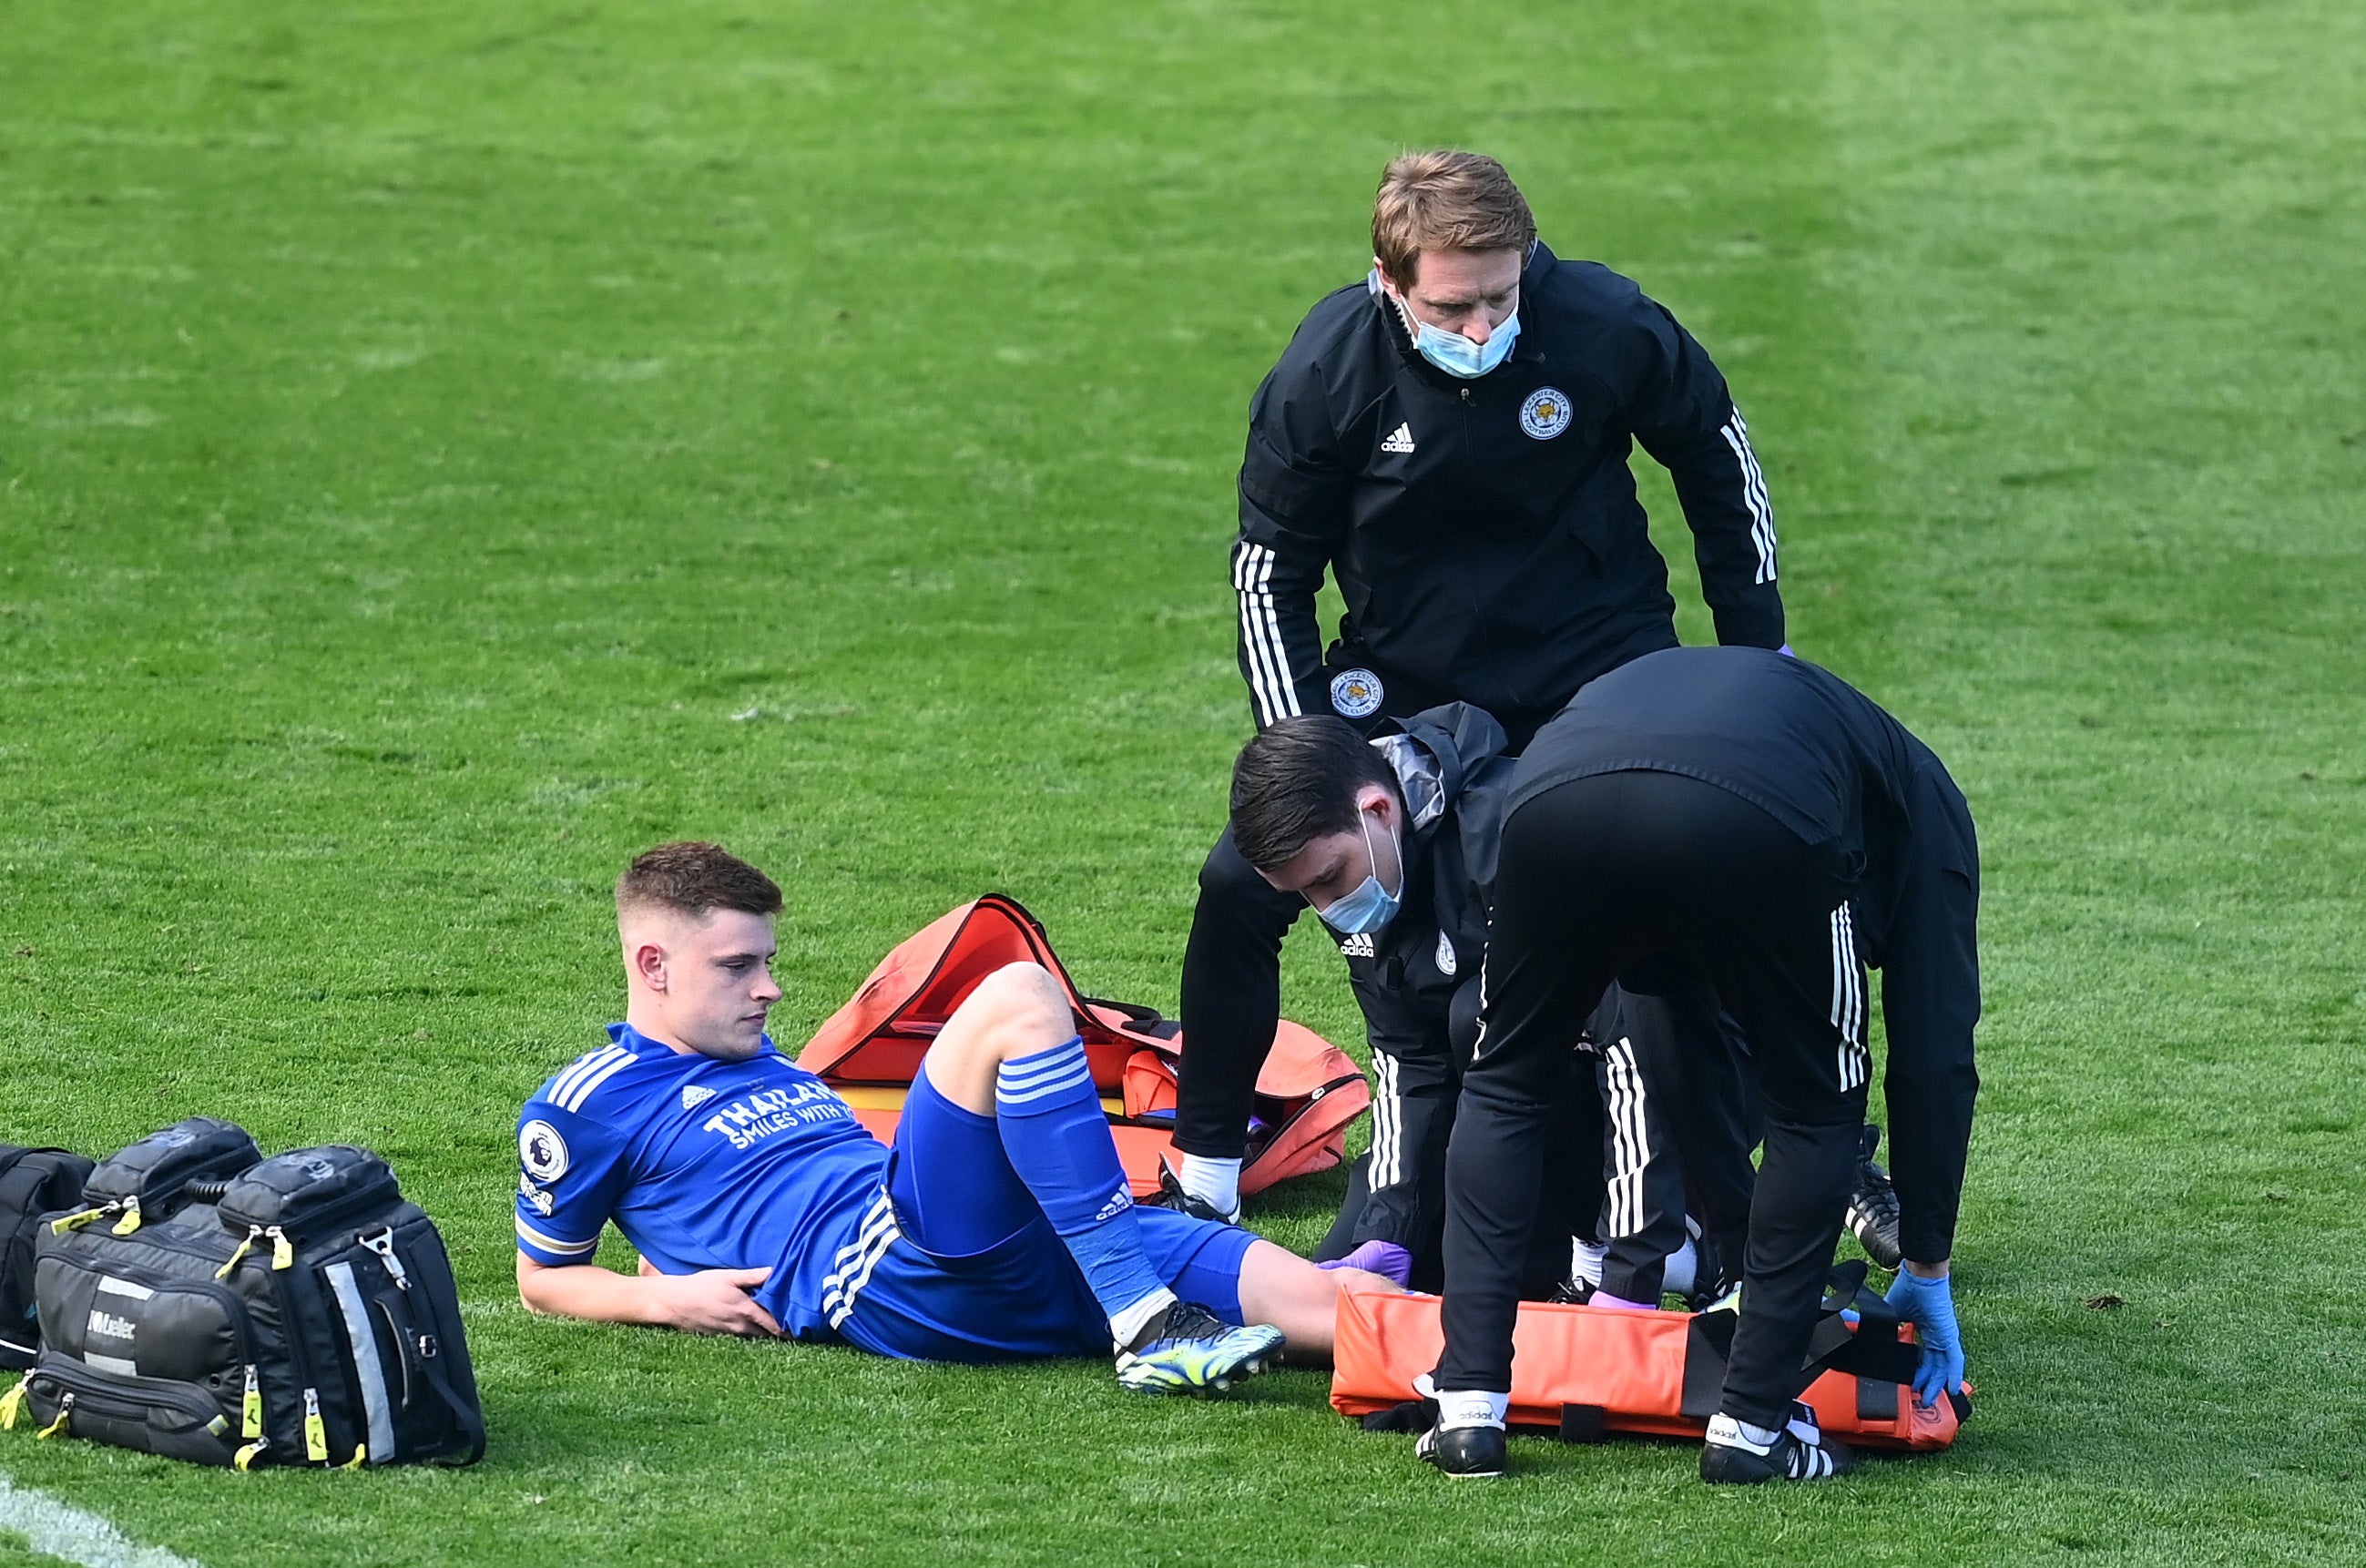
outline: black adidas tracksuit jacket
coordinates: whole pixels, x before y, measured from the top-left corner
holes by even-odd
[[[1520,337],[1506,363],[1471,382],[1447,376],[1417,355],[1397,309],[1369,278],[1317,303],[1256,393],[1239,483],[1241,526],[1233,558],[1240,661],[1259,728],[1287,714],[1333,712],[1372,725],[1455,700],[1482,707],[1503,724],[1514,752],[1587,681],[1641,654],[1677,644],[1664,562],[1651,544],[1628,462],[1636,442],[1673,471],[1720,641],[1778,648],[1785,639],[1771,508],[1741,415],[1703,348],[1630,280],[1593,262],[1565,262],[1537,243],[1521,276]],[[1194,1156],[1240,1156],[1254,1082],[1279,1018],[1279,947],[1304,902],[1274,893],[1237,853],[1227,832],[1207,860],[1180,986],[1186,1041],[1175,1143]],[[1328,570],[1349,608],[1326,661],[1314,597]],[[1709,1206],[1747,1208],[1747,1190],[1736,1187]]]
[[[1337,711],[1358,719],[1461,700],[1493,713],[1518,746],[1587,680],[1644,652],[1676,644],[1664,562],[1651,543],[1628,459],[1636,442],[1673,473],[1720,642],[1778,648],[1785,640],[1772,512],[1743,421],[1707,353],[1634,282],[1595,263],[1561,261],[1538,243],[1521,277],[1519,339],[1506,363],[1477,380],[1459,380],[1422,360],[1376,278],[1336,291],[1313,308],[1256,395],[1239,486],[1242,527],[1234,556],[1241,663],[1260,727],[1288,713]],[[1315,615],[1315,593],[1329,570],[1348,607],[1327,657]]]

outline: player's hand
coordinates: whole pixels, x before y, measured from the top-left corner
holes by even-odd
[[[1886,1300],[1916,1326],[1921,1357],[1913,1385],[1918,1402],[1925,1407],[1934,1406],[1942,1394],[1959,1390],[1964,1382],[1966,1362],[1948,1277],[1926,1278],[1914,1274],[1910,1264],[1900,1269]]]
[[[691,1333],[778,1337],[782,1332],[776,1320],[752,1299],[751,1292],[768,1280],[771,1269],[707,1269],[685,1275],[656,1275],[648,1277],[648,1288],[659,1300],[665,1321],[670,1326]]]

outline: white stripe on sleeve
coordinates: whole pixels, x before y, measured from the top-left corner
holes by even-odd
[[[1758,558],[1755,583],[1763,584],[1776,581],[1776,543],[1774,518],[1762,471],[1748,439],[1747,425],[1737,405],[1732,418],[1720,431],[1735,455],[1742,471],[1745,505],[1752,519],[1752,536]]]

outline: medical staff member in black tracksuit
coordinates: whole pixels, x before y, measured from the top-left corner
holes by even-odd
[[[1477,1041],[1481,985],[1504,805],[1516,769],[1493,716],[1467,704],[1448,704],[1401,720],[1401,732],[1370,739],[1334,715],[1291,716],[1262,730],[1245,746],[1233,771],[1231,828],[1240,852],[1273,886],[1309,901],[1339,946],[1366,1025],[1375,1087],[1371,1150],[1351,1169],[1348,1194],[1316,1260],[1346,1259],[1431,1292],[1438,1289],[1446,1156],[1462,1070]],[[1686,1203],[1676,1156],[1645,1095],[1626,1091],[1617,1073],[1634,1070],[1622,997],[1613,988],[1590,1028],[1589,1054],[1571,1056],[1559,1094],[1566,1135],[1553,1140],[1557,1164],[1536,1217],[1520,1293],[1538,1297],[1571,1283],[1573,1235],[1593,1247],[1594,1285],[1605,1303],[1657,1307],[1672,1256],[1684,1244]],[[1726,1145],[1745,1151],[1756,1136],[1731,1126],[1718,1131]]]
[[[1873,702],[1818,666],[1759,649],[1693,648],[1653,652],[1591,682],[1537,735],[1515,771],[1502,841],[1480,1030],[1448,1153],[1443,1356],[1433,1375],[1441,1419],[1422,1440],[1422,1456],[1454,1474],[1499,1474],[1504,1466],[1504,1401],[1511,1384],[1516,1264],[1538,1195],[1552,1097],[1576,1030],[1616,976],[1673,958],[1707,975],[1750,1036],[1767,1111],[1764,1152],[1751,1213],[1740,1308],[1722,1397],[1702,1455],[1703,1479],[1729,1483],[1823,1477],[1847,1467],[1847,1450],[1820,1436],[1798,1396],[1807,1348],[1849,1194],[1869,1085],[1866,965],[1884,970],[1885,1081],[1905,1260],[1890,1295],[1925,1346],[1915,1393],[1926,1404],[1961,1385],[1965,1364],[1947,1281],[1977,1081],[1977,842],[1967,804],[1936,755]]]
[[[1256,394],[1239,485],[1241,531],[1233,556],[1240,662],[1260,728],[1290,714],[1333,712],[1369,729],[1452,699],[1477,705],[1502,722],[1514,752],[1586,682],[1640,655],[1677,645],[1665,563],[1651,544],[1628,459],[1638,443],[1673,475],[1719,642],[1774,649],[1786,641],[1773,515],[1744,420],[1706,350],[1634,282],[1595,263],[1562,260],[1538,241],[1530,209],[1499,163],[1467,152],[1406,154],[1389,165],[1375,200],[1372,273],[1317,304]],[[1226,834],[1207,859],[1181,981],[1184,1051],[1176,1132],[1182,1188],[1208,1213],[1234,1216],[1252,1089],[1279,1021],[1279,947],[1304,903],[1259,879]],[[1747,1205],[1748,1168],[1689,1172],[1709,1209]],[[1716,1032],[1715,1001],[1695,988],[1662,999],[1689,1033]],[[1326,652],[1314,603],[1328,571],[1348,612]]]

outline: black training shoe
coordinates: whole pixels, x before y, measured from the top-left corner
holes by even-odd
[[[1161,1165],[1159,1191],[1155,1195],[1140,1201],[1142,1206],[1166,1209],[1184,1213],[1193,1218],[1234,1224],[1240,1224],[1239,1212],[1227,1214],[1185,1190],[1172,1168]]]
[[[1881,1136],[1878,1126],[1867,1125],[1863,1128],[1857,1173],[1846,1213],[1846,1224],[1872,1261],[1885,1269],[1896,1269],[1902,1259],[1899,1201],[1886,1168],[1873,1158]]]
[[[1598,1286],[1580,1277],[1572,1276],[1560,1282],[1547,1298],[1549,1303],[1560,1304],[1585,1304],[1598,1290]]]
[[[1415,1457],[1454,1478],[1500,1478],[1508,1469],[1506,1433],[1503,1427],[1491,1426],[1459,1427],[1448,1429],[1435,1426],[1423,1432],[1416,1443]]]
[[[1701,1480],[1711,1484],[1755,1484],[1774,1481],[1807,1481],[1831,1478],[1845,1472],[1855,1462],[1853,1451],[1834,1439],[1823,1437],[1815,1427],[1811,1412],[1802,1420],[1796,1405],[1794,1416],[1771,1445],[1762,1448],[1747,1439],[1730,1418],[1720,1415],[1712,1421],[1700,1462]],[[1802,1438],[1802,1427],[1815,1434],[1812,1440]]]

